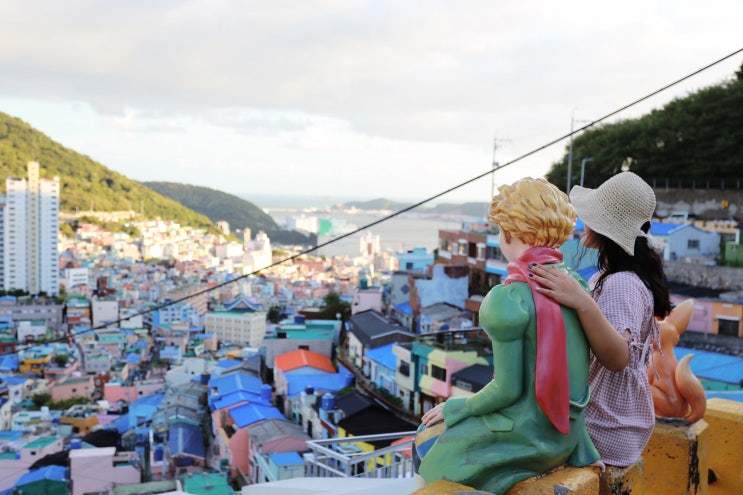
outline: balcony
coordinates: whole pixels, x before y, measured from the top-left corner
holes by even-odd
[[[333,477],[380,478],[405,478],[412,477],[413,469],[410,452],[415,431],[393,433],[307,441],[307,446],[310,451],[304,455],[307,476],[324,478]],[[368,443],[385,442],[389,441],[395,444],[369,452],[364,452],[356,445],[361,442]]]

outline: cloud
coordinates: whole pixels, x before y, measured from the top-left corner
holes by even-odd
[[[564,5],[548,1],[392,2],[388,1],[244,2],[222,0],[97,2],[90,0],[63,2],[27,0],[0,3],[0,99],[18,102],[16,114],[66,144],[134,178],[143,180],[163,171],[151,163],[171,163],[167,171],[182,173],[182,182],[199,182],[219,189],[218,175],[199,172],[206,166],[241,177],[229,185],[266,180],[281,169],[282,187],[305,188],[317,179],[318,166],[341,171],[346,189],[364,165],[389,175],[379,178],[364,176],[371,193],[421,188],[421,176],[455,176],[453,168],[486,169],[491,161],[494,135],[511,140],[496,152],[502,163],[569,131],[571,114],[582,119],[597,118],[740,47],[739,22],[743,9],[739,1],[721,0],[713,10],[691,1],[650,3],[633,0],[612,4],[583,1]],[[730,76],[741,63],[740,56],[621,115],[636,116],[680,95]],[[79,115],[97,123],[61,126],[64,119],[30,109],[31,100],[59,110],[74,104],[88,109]],[[565,144],[512,168],[520,173],[544,172]],[[87,136],[78,130],[88,125]]]

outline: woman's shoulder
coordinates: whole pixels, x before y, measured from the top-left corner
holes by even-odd
[[[625,290],[639,290],[646,291],[648,290],[641,278],[635,273],[631,271],[622,271],[609,274],[603,279],[602,286],[604,290],[610,289]]]

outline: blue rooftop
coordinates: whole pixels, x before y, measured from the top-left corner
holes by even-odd
[[[68,468],[54,465],[50,465],[27,473],[21,476],[15,483],[15,487],[20,487],[35,482],[45,480],[50,480],[63,482],[64,481],[68,481]]]
[[[271,406],[265,406],[254,403],[249,403],[230,410],[228,412],[233,419],[238,428],[242,428],[258,422],[270,419],[286,419],[279,410]]]
[[[370,359],[378,363],[391,370],[395,370],[396,363],[395,356],[392,350],[395,344],[393,342],[364,352]]]
[[[289,466],[294,465],[303,464],[304,462],[297,452],[283,452],[279,453],[273,453],[268,456],[271,461],[277,466]]]
[[[168,436],[168,449],[171,456],[177,456],[183,454],[201,458],[205,457],[205,449],[201,427],[184,423],[175,423],[170,426]]]
[[[210,407],[212,411],[221,409],[235,405],[244,402],[249,402],[262,404],[268,406],[270,404],[263,401],[259,393],[241,390],[239,390],[219,397],[218,399],[214,399],[210,398]]]
[[[311,374],[286,375],[287,387],[287,398],[294,398],[300,395],[307,387],[311,387],[318,391],[337,392],[353,383],[353,376],[346,373],[336,373],[323,375]]]
[[[12,384],[21,384],[26,383],[29,379],[29,378],[17,376],[8,375],[2,377],[7,383]]]
[[[214,377],[209,380],[209,388],[217,388],[220,395],[225,395],[240,390],[248,391],[256,393],[260,393],[261,387],[263,384],[259,378],[245,373],[234,373],[227,375]]]
[[[229,359],[223,359],[216,363],[217,368],[218,367],[225,368],[229,368],[239,366],[243,363],[239,360]]]
[[[695,354],[690,363],[690,367],[693,373],[700,379],[711,380],[738,385],[743,381],[743,358],[739,357],[720,354],[706,351],[676,347],[674,350],[677,360],[688,354]]]
[[[412,307],[411,307],[409,302],[407,301],[406,301],[395,306],[395,310],[401,312],[406,315],[411,316],[413,315]]]
[[[19,362],[18,358],[16,354],[7,354],[0,357],[0,372],[14,371],[18,371]]]
[[[139,355],[134,353],[131,353],[126,355],[125,359],[128,363],[135,364],[139,364],[140,360],[141,359]]]

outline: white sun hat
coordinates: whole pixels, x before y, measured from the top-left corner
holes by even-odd
[[[590,229],[605,236],[615,242],[628,254],[634,255],[634,247],[636,238],[644,234],[641,230],[641,226],[652,219],[656,204],[656,199],[653,190],[642,178],[631,172],[622,172],[612,177],[595,189],[591,189],[578,186],[573,187],[570,193],[570,198],[579,216]]]

